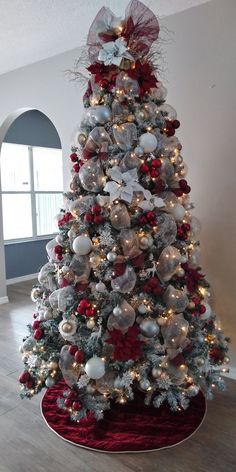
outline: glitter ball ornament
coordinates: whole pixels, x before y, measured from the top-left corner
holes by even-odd
[[[157,145],[157,140],[155,136],[151,133],[145,133],[140,136],[139,141],[140,146],[143,148],[144,152],[144,153],[148,153],[152,152],[156,149]]]
[[[79,236],[75,238],[73,242],[73,249],[76,254],[81,255],[86,255],[91,251],[92,247],[92,242],[90,238],[86,236]]]
[[[85,369],[86,374],[92,379],[99,379],[104,376],[105,372],[105,364],[103,360],[100,358],[95,356],[90,359],[87,362],[84,369]]]
[[[95,287],[97,292],[102,293],[106,290],[106,285],[102,282],[98,282],[100,283],[97,283]]]
[[[116,260],[117,256],[118,255],[114,252],[110,252],[107,254],[107,258],[109,262],[114,262]]]

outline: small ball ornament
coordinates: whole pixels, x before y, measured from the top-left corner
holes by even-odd
[[[151,319],[146,319],[145,321],[144,319],[140,325],[140,330],[143,336],[150,338],[151,338],[158,334],[159,330],[159,326],[157,324],[155,320]]]
[[[211,308],[209,304],[205,302],[202,302],[201,305],[202,305],[206,308],[205,309],[204,313],[200,314],[200,319],[203,320],[207,320],[211,315]]]
[[[120,316],[122,313],[122,309],[117,305],[113,310],[113,315],[116,316]]]
[[[151,133],[145,133],[140,136],[139,141],[140,146],[144,149],[144,153],[148,153],[152,152],[156,149],[157,145],[157,140],[155,136]]]
[[[105,366],[104,361],[100,358],[95,356],[88,360],[85,366],[85,371],[88,376],[92,379],[98,379],[104,376],[105,372]]]
[[[192,397],[196,396],[199,392],[200,389],[199,386],[195,385],[190,385],[192,386],[189,386],[187,390],[188,394],[188,396]]]
[[[140,240],[140,244],[143,249],[145,249],[149,247],[149,239],[146,237],[142,237]]]
[[[183,220],[183,219],[185,215],[185,209],[181,204],[177,203],[174,207],[172,211],[171,212],[175,220],[175,221],[179,221]]]
[[[100,283],[97,283],[95,287],[97,292],[102,293],[106,290],[106,285],[102,282],[98,282]]]
[[[88,320],[86,324],[86,325],[88,329],[93,329],[95,326],[95,322],[92,318]]]
[[[143,379],[140,383],[140,386],[142,390],[148,390],[150,386],[150,383],[148,379],[144,380]]]
[[[50,361],[48,365],[48,368],[53,370],[57,369],[58,365],[59,364],[55,361]]]
[[[94,268],[98,267],[101,261],[101,259],[99,255],[94,254],[90,256],[89,260],[92,267],[93,268]]]
[[[45,384],[47,388],[48,388],[52,387],[55,383],[55,379],[51,377],[47,377],[45,381]]]
[[[155,379],[156,378],[160,377],[162,373],[162,369],[154,367],[152,370],[152,375]]]
[[[91,239],[87,236],[79,236],[75,238],[73,242],[73,249],[76,254],[81,255],[88,255],[92,248],[92,243]]]
[[[79,144],[82,146],[84,146],[86,142],[87,138],[87,136],[83,133],[81,133],[79,134],[77,139]]]
[[[107,258],[109,262],[114,262],[116,260],[117,256],[118,255],[114,252],[110,252],[107,254]]]
[[[143,304],[142,304],[138,306],[138,312],[141,314],[145,314],[147,311],[147,307]]]

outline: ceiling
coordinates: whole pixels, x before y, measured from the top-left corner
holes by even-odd
[[[93,19],[97,12],[104,4],[110,7],[117,16],[122,16],[129,0],[14,0],[0,0],[0,15],[1,19],[0,38],[0,74],[10,71],[75,48],[85,43],[88,29]],[[204,3],[210,0],[143,0],[155,13],[159,17],[167,16]]]

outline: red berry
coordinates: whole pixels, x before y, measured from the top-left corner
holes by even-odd
[[[94,218],[94,223],[99,224],[103,222],[103,220],[104,220],[102,215],[95,215]]]
[[[154,288],[152,292],[153,294],[157,296],[162,294],[163,290],[162,287],[158,286]]]
[[[39,320],[35,320],[32,326],[34,330],[38,329],[40,325],[40,321]]]
[[[190,193],[191,189],[192,188],[188,185],[187,185],[184,190],[185,195],[186,194]]]
[[[177,236],[181,238],[183,237],[184,233],[182,229],[183,228],[178,228],[177,231]]]
[[[140,172],[145,174],[149,172],[149,166],[146,164],[142,164],[140,167]]]
[[[85,309],[89,307],[90,307],[90,303],[88,299],[81,299],[80,303],[79,301],[79,306],[84,308]]]
[[[75,400],[77,397],[77,393],[73,390],[71,390],[68,396],[68,398],[72,399],[70,400]]]
[[[207,308],[203,305],[199,305],[198,309],[200,314],[201,314],[205,313],[206,309]]]
[[[73,167],[74,170],[77,174],[79,171],[80,167],[79,163],[76,163]]]
[[[68,350],[69,354],[72,356],[74,356],[77,351],[78,351],[78,347],[75,345],[71,345]]]
[[[101,207],[98,205],[93,205],[91,208],[92,213],[97,215],[101,213]]]
[[[158,282],[158,281],[156,277],[151,277],[148,281],[148,285],[152,288],[157,287],[159,285]]]
[[[184,192],[183,189],[179,188],[174,188],[173,190],[172,188],[172,192],[178,197],[181,197],[182,196]]]
[[[34,383],[33,379],[29,379],[31,380],[28,380],[26,384],[27,388],[29,388],[29,389],[33,387]]]
[[[85,311],[85,313],[87,317],[93,316],[95,312],[95,310],[92,306],[92,308],[87,308]]]
[[[159,159],[154,159],[151,163],[152,167],[156,168],[160,168],[161,166],[161,160]]]
[[[81,409],[82,406],[80,402],[78,401],[74,401],[72,405],[72,408],[77,411]]]
[[[69,398],[66,398],[64,402],[65,406],[69,408],[70,407],[72,406],[73,400],[68,397]]]
[[[61,254],[62,252],[62,247],[59,245],[58,245],[54,247],[54,250],[55,254]]]
[[[195,304],[195,305],[199,305],[201,301],[202,300],[198,297],[193,297],[192,300]]]
[[[173,119],[172,125],[175,129],[179,128],[180,124],[179,120],[175,119],[174,121]]]
[[[83,351],[79,350],[76,351],[78,352],[76,352],[74,357],[76,362],[78,363],[82,363],[84,359],[84,355]]]
[[[91,222],[93,219],[93,215],[90,213],[85,213],[84,217],[84,221],[87,222]]]
[[[180,179],[179,182],[179,186],[183,189],[185,189],[187,185],[188,185],[186,180],[184,179]]]
[[[78,158],[78,157],[76,153],[72,153],[70,156],[71,161],[73,162],[77,162]]]
[[[28,371],[24,371],[19,378],[19,382],[23,384],[25,384],[28,380],[29,382],[30,376],[30,375]]]
[[[150,171],[150,175],[153,179],[154,178],[158,177],[160,173],[159,170],[155,169],[153,169]]]
[[[183,231],[187,231],[186,232],[190,231],[190,225],[188,223],[184,223],[183,225],[182,223],[182,227]]]
[[[154,220],[152,219],[156,216],[155,215],[154,213],[150,211],[151,212],[146,213],[146,216],[148,220],[149,221]]]
[[[57,256],[56,256],[58,261],[61,261],[63,258],[62,254],[57,254]]]
[[[99,85],[100,87],[105,88],[109,85],[109,81],[107,79],[103,79],[99,81]]]
[[[40,328],[36,329],[34,333],[34,337],[36,340],[40,340],[43,336],[44,334],[44,330]]]

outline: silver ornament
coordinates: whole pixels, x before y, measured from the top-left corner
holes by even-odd
[[[121,310],[120,306],[117,305],[113,310],[114,317],[115,316],[120,316],[122,313],[122,308]]]
[[[140,381],[140,386],[142,390],[148,390],[150,386],[150,383],[148,379],[147,379]]]
[[[106,286],[103,282],[99,281],[101,282],[97,283],[95,287],[97,292],[102,293],[106,290]]]
[[[104,124],[111,120],[111,110],[108,106],[100,105],[98,106],[94,106],[88,109],[87,116],[88,123],[92,126],[94,126],[98,124]]]
[[[159,327],[154,319],[144,319],[140,324],[140,330],[143,336],[150,338],[154,337],[155,336],[159,333]]]
[[[109,262],[114,262],[116,260],[117,256],[118,255],[114,252],[110,252],[107,254],[107,258]]]
[[[138,312],[141,314],[145,314],[147,312],[147,308],[144,304],[140,304],[138,307]]]
[[[45,381],[45,383],[46,387],[50,388],[51,387],[55,384],[55,380],[51,377],[47,377]]]
[[[152,370],[152,376],[155,378],[157,378],[161,376],[162,372],[163,372],[161,368],[155,368],[155,366]]]

